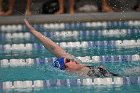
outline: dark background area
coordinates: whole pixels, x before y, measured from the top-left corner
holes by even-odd
[[[126,11],[135,11],[134,9],[136,5],[138,5],[139,2],[140,4],[140,0],[110,0],[110,4],[113,8],[115,12]],[[91,5],[93,5],[97,7],[99,11],[97,12],[102,12],[100,11],[101,9],[101,1],[99,0],[75,0],[75,10],[77,11],[78,8],[86,4]],[[31,9],[32,14],[41,14],[42,12],[42,5],[46,2],[52,1],[50,0],[32,0]],[[25,11],[26,5],[26,0],[14,0],[16,1],[14,7],[14,14],[17,15],[23,15]],[[65,13],[68,13],[69,1],[70,0],[64,0],[65,2],[65,11],[66,9]],[[7,9],[8,1],[9,0],[4,0],[3,7],[4,5],[5,10]]]

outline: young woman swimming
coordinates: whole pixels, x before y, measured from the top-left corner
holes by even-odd
[[[53,67],[59,68],[59,69],[68,71],[68,72],[76,74],[83,77],[105,77],[114,76],[118,76],[118,74],[115,74],[108,71],[102,66],[96,67],[86,66],[82,64],[79,63],[81,62],[72,55],[68,53],[54,42],[50,39],[47,37],[43,35],[39,32],[34,29],[25,18],[24,20],[25,24],[31,33],[42,42],[45,47],[46,48],[53,54],[58,58],[53,62]]]

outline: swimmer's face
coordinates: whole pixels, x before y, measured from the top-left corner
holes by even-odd
[[[76,60],[72,59],[65,58],[65,63],[66,69],[71,70],[78,70],[82,67],[81,66]]]

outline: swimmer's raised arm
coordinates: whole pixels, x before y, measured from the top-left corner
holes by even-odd
[[[105,77],[112,76],[117,76],[117,74],[112,73],[108,71],[102,67],[96,67],[98,68],[86,66],[82,64],[78,64],[77,62],[81,62],[73,56],[69,54],[63,49],[50,39],[47,37],[43,35],[39,32],[34,29],[25,18],[24,20],[25,24],[32,34],[41,41],[46,48],[57,57],[59,58],[57,60],[53,62],[53,66],[58,68],[62,70],[66,70],[73,73],[78,74],[80,76],[88,77],[92,77],[96,76],[94,77],[98,76],[96,77],[105,76]],[[74,60],[69,60],[71,59],[76,59]]]
[[[26,19],[24,19],[25,24],[31,33],[42,42],[45,47],[46,48],[57,57],[63,57],[70,58],[74,58],[75,59],[73,56],[68,53],[54,42],[50,39],[39,32],[35,30],[36,29],[32,27]]]

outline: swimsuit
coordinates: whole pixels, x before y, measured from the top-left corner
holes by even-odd
[[[83,67],[80,71],[77,71],[71,72],[79,76],[84,77],[90,77],[94,78],[103,77],[107,77],[116,76],[120,76],[117,74],[115,74],[106,70],[105,68],[97,67],[89,66],[85,66],[87,67]]]
[[[86,74],[90,77],[107,77],[116,76],[120,76],[117,74],[113,74],[115,73],[110,72],[104,68],[99,66],[98,67],[88,66],[86,66],[90,69],[89,72]]]

